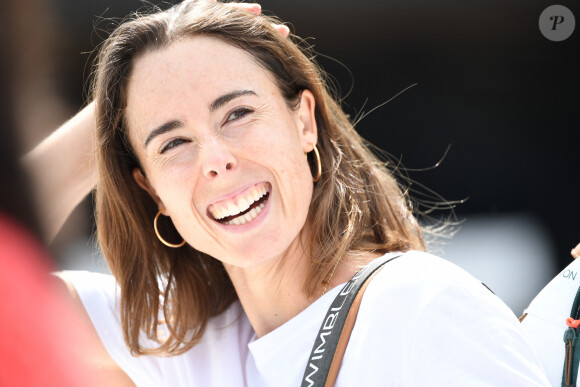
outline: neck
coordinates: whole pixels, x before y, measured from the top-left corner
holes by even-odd
[[[243,268],[225,265],[244,310],[249,319],[252,326],[258,337],[265,335],[291,319],[302,311],[315,300],[317,296],[311,299],[306,296],[303,291],[304,280],[310,267],[310,258],[300,250],[295,249],[279,257],[271,259],[257,267]]]
[[[325,284],[321,284],[313,297],[307,297],[303,290],[304,282],[310,268],[311,259],[302,248],[289,249],[283,256],[268,261],[257,267],[243,268],[226,265],[226,269],[231,279],[244,310],[257,336],[261,337],[281,326],[304,310],[321,295]],[[379,255],[363,253],[354,257],[348,255],[342,258],[327,286],[327,291],[338,285],[348,281],[360,268],[360,267]]]

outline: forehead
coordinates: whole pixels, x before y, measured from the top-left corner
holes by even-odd
[[[149,52],[136,59],[128,84],[127,93],[127,119],[130,127],[141,127],[143,123],[166,119],[174,119],[186,109],[207,107],[208,103],[225,92],[230,92],[237,89],[254,89],[274,92],[276,88],[269,73],[257,64],[250,54],[219,39],[211,37],[198,36],[175,42],[165,48]]]

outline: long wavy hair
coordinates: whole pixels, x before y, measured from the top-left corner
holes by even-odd
[[[315,185],[307,219],[312,229],[311,267],[303,286],[304,293],[311,297],[329,275],[338,259],[346,253],[404,251],[410,249],[425,249],[421,231],[410,209],[410,203],[390,171],[367,147],[340,106],[308,47],[295,36],[284,38],[272,25],[277,19],[255,15],[227,4],[198,0],[187,0],[167,10],[144,16],[139,15],[120,25],[102,45],[97,59],[93,89],[97,115],[97,153],[99,175],[96,193],[96,213],[98,238],[103,253],[120,287],[120,312],[125,339],[133,354],[175,355],[185,352],[200,340],[210,317],[220,314],[238,298],[221,261],[188,246],[178,249],[167,248],[157,240],[151,223],[158,209],[153,200],[134,181],[130,172],[140,164],[129,144],[125,116],[127,86],[136,58],[149,52],[162,49],[177,41],[201,35],[214,37],[249,53],[259,65],[272,74],[289,106],[298,99],[301,90],[308,89],[315,95],[318,144],[322,166],[322,177]],[[180,239],[170,222],[159,226],[161,234]],[[141,345],[143,336],[159,344],[152,347]],[[160,327],[170,333],[161,338]],[[309,158],[313,171],[315,161]]]

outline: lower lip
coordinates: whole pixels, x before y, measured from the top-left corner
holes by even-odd
[[[227,224],[223,224],[216,221],[216,223],[227,230],[231,232],[244,232],[252,228],[257,226],[262,223],[270,209],[270,204],[272,200],[272,189],[270,186],[270,191],[268,196],[268,200],[266,202],[264,207],[258,215],[258,216],[251,221],[242,225]]]

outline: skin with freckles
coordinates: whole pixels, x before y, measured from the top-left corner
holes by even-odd
[[[171,219],[183,238],[193,247],[223,261],[243,304],[244,288],[254,294],[276,293],[275,289],[284,289],[284,294],[293,297],[292,303],[301,304],[290,314],[296,314],[307,305],[306,300],[295,300],[310,261],[306,254],[308,243],[306,220],[313,190],[312,176],[305,154],[313,149],[317,136],[314,114],[314,98],[308,90],[303,90],[298,108],[292,109],[281,95],[278,88],[267,71],[258,66],[246,52],[212,37],[193,37],[174,43],[167,48],[149,53],[137,59],[128,86],[127,118],[130,141],[146,175],[135,169],[133,175],[138,184],[147,191]],[[243,201],[256,189],[265,187],[269,193],[263,209],[253,220],[242,225],[228,225],[217,222],[209,209]],[[274,307],[270,314],[278,314],[279,307]],[[258,296],[264,304],[263,296]]]

